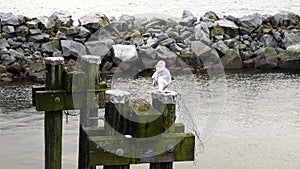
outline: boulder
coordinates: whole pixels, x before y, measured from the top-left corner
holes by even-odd
[[[9,44],[7,40],[3,38],[2,40],[0,37],[0,49],[5,49],[9,47]]]
[[[155,49],[151,48],[146,48],[148,49],[140,49],[138,50],[138,54],[139,58],[143,61],[142,62],[145,66],[145,68],[153,68],[155,64],[156,64],[158,60],[157,59],[157,53]]]
[[[91,32],[89,30],[82,26],[78,26],[80,27],[77,27],[79,31],[78,35],[76,36],[83,38],[85,38],[91,35]]]
[[[212,11],[210,11],[206,12],[203,16],[202,19],[206,21],[216,21],[220,19],[217,15],[217,14]]]
[[[120,69],[125,71],[131,68],[132,67],[139,66],[137,65],[133,66],[132,64],[138,59],[138,56],[136,48],[134,45],[125,45],[117,44],[112,46],[114,55],[113,56],[113,61],[117,64]]]
[[[227,20],[223,19],[221,20],[217,20],[214,25],[215,27],[215,25],[219,25],[220,27],[224,29],[224,33],[228,35],[232,38],[237,36],[238,34],[238,27],[234,22]]]
[[[86,42],[85,45],[89,54],[102,57],[102,58],[109,53],[110,53],[110,48],[105,42],[101,41],[88,41],[90,42]]]
[[[6,26],[8,25],[4,26],[3,25],[2,30],[3,32],[7,33],[11,34],[9,33],[14,33],[15,31],[14,26]]]
[[[42,30],[38,29],[29,29],[29,34],[32,35],[41,34],[42,32]]]
[[[72,17],[70,13],[67,11],[66,11],[60,10],[62,11],[57,11],[53,13],[50,17],[52,19],[57,23],[58,23],[58,25],[66,26],[67,27],[71,27],[73,23]]]
[[[63,52],[63,56],[67,57],[70,56],[80,57],[84,55],[87,55],[87,51],[85,46],[83,44],[70,40],[62,40],[61,43],[62,50]]]
[[[250,59],[243,61],[243,68],[255,68],[255,59],[253,58],[251,59]]]
[[[258,54],[257,55],[257,57],[255,59],[255,68],[262,69],[270,69],[278,67],[278,56],[274,48],[268,47],[260,49],[254,53]]]
[[[278,42],[274,37],[273,35],[266,34],[261,37],[261,41],[264,45],[266,47],[270,47],[277,48],[278,46]]]
[[[5,13],[1,15],[0,14],[0,18],[2,25],[11,25],[16,26],[21,25],[22,17],[24,16],[18,15],[14,15],[11,13]]]
[[[182,16],[181,21],[180,19],[179,24],[184,26],[191,27],[195,25],[193,24],[197,21],[197,17],[195,17],[190,11],[186,10],[184,10]]]
[[[262,23],[263,19],[263,16],[257,13],[254,13],[254,14],[241,17],[242,18],[238,18],[239,27],[240,25],[244,31],[245,29],[245,31],[250,33],[251,32],[252,32],[258,28],[259,28]]]
[[[60,28],[59,26],[59,31],[66,34],[67,35],[73,35],[79,33],[80,29],[79,31],[78,27],[73,27],[75,26],[69,27],[61,26]]]
[[[300,32],[294,32],[296,33],[285,31],[283,35],[284,36],[283,41],[284,45],[282,45],[286,48],[293,45],[300,44]]]
[[[195,26],[194,31],[194,39],[197,41],[201,41],[205,43],[206,44],[210,44],[211,42],[211,38],[210,40],[209,35],[210,33],[208,24],[204,22],[201,22],[201,23]]]
[[[236,50],[232,49],[230,49],[221,59],[221,61],[223,65],[224,69],[239,69],[243,67],[242,60],[240,56],[237,52]]]
[[[55,27],[55,23],[53,19],[49,17],[45,16],[38,16],[37,18],[40,22],[42,26],[43,29],[50,29]]]
[[[218,53],[214,49],[200,41],[192,41],[191,44],[191,50],[192,54],[190,61],[192,60],[195,62],[193,67],[197,67],[196,68],[203,65],[204,67],[208,67],[219,63],[220,61],[220,59]],[[201,60],[202,64],[199,63]],[[196,60],[198,59],[199,61]],[[196,66],[195,64],[196,62]]]
[[[58,51],[60,51],[60,45],[58,40],[52,40],[52,41],[45,43],[42,44],[41,49],[42,52],[48,52],[52,53]]]
[[[50,35],[45,33],[40,34],[30,35],[29,34],[28,41],[30,42],[34,42],[35,43],[48,41],[50,37]]]
[[[300,69],[300,44],[296,44],[298,45],[293,45],[288,47],[286,51],[286,53],[283,53],[279,54],[279,67],[283,69]]]
[[[286,27],[294,25],[296,25],[300,22],[300,18],[299,15],[296,14],[292,12],[283,11],[285,12],[281,12],[274,15],[271,19],[271,23],[273,27]]]
[[[156,49],[157,57],[158,60],[165,60],[168,65],[170,65],[174,66],[175,63],[177,59],[177,55],[168,48],[164,46],[159,45]]]
[[[83,26],[89,29],[95,29],[95,30],[99,29],[104,26],[109,24],[109,20],[103,13],[99,12],[97,13],[92,13],[85,15],[80,18],[79,17],[78,23],[79,21],[80,26]]]
[[[228,52],[229,48],[225,43],[224,41],[219,41],[215,43],[214,42],[213,46],[218,52],[222,54],[222,56],[226,54]]]
[[[26,22],[27,27],[29,27],[31,29],[38,29],[39,27],[40,20],[36,19],[29,21]]]
[[[15,58],[9,54],[2,54],[0,57],[0,59],[4,65],[8,65],[16,61],[16,58]]]
[[[6,66],[1,64],[0,65],[0,74],[5,73],[7,70]]]

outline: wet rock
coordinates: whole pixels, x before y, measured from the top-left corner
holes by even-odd
[[[104,26],[109,24],[109,20],[104,14],[99,12],[100,13],[93,13],[86,15],[82,17],[78,20],[81,27],[82,26],[83,26],[89,29],[98,29]]]
[[[0,73],[5,73],[7,70],[6,66],[1,64],[0,65]]]
[[[71,27],[73,23],[72,17],[70,13],[68,11],[64,11],[60,10],[62,11],[57,11],[53,13],[50,17],[52,19],[57,23],[58,23],[58,25],[66,26],[67,27]]]
[[[238,19],[238,22],[241,27],[241,29],[242,29],[247,32],[251,33],[252,32],[256,29],[261,25],[263,20],[263,16],[257,13],[255,13],[251,15],[244,16]]]
[[[250,59],[243,61],[243,68],[255,68],[255,59],[253,58],[251,59]]]
[[[102,57],[102,58],[106,55],[110,53],[110,49],[109,46],[102,41],[88,41],[90,42],[86,42],[85,45],[87,49],[89,54]]]
[[[2,29],[3,32],[8,33],[14,33],[15,31],[14,26],[3,26]]]
[[[266,34],[262,36],[261,41],[263,42],[264,46],[269,47],[277,48],[278,46],[278,42],[272,35]]]
[[[38,16],[37,18],[40,22],[43,29],[50,29],[55,27],[55,23],[53,19],[49,17],[45,16]]]
[[[224,29],[224,33],[228,35],[233,38],[234,36],[235,38],[238,34],[238,26],[233,22],[228,20],[222,19],[223,20],[219,20],[215,22],[215,25],[217,25],[217,24],[222,28]]]
[[[242,61],[240,56],[237,52],[236,50],[232,49],[230,49],[221,59],[221,61],[223,65],[224,69],[239,69],[243,67]]]
[[[26,37],[29,33],[29,28],[27,26],[21,25],[23,26],[18,26],[16,30],[17,31],[15,31],[18,36]]]
[[[289,46],[295,45],[300,43],[300,32],[295,33],[291,32],[285,31],[283,37],[284,35],[283,41],[284,47],[287,48]]]
[[[300,69],[300,45],[299,44],[290,46],[286,49],[286,53],[283,53],[279,54],[279,67],[283,69]]]
[[[42,52],[48,52],[52,53],[58,51],[60,51],[60,45],[58,40],[55,40],[45,43],[42,44],[41,49]]]
[[[2,23],[2,25],[11,25],[16,26],[21,25],[21,20],[22,16],[21,15],[17,16],[19,15],[14,15],[11,13],[5,13],[0,16],[1,17],[0,19]]]
[[[120,68],[125,71],[134,66],[130,65],[136,60],[138,59],[138,56],[136,48],[134,45],[125,45],[117,44],[112,46],[113,47],[113,51],[114,55],[113,60],[118,66]]]
[[[255,59],[255,68],[262,69],[271,69],[277,67],[278,67],[278,57],[276,52],[275,49],[274,49],[270,47],[265,47],[267,48],[263,48],[257,51],[256,50],[257,57]]]
[[[67,57],[70,56],[80,57],[84,55],[87,55],[87,51],[85,46],[83,44],[70,40],[62,40],[61,43],[62,50],[63,52],[63,56]]]
[[[31,42],[44,42],[49,40],[50,36],[49,34],[43,33],[41,34],[29,35],[28,41]]]
[[[271,18],[271,22],[272,26],[277,27],[287,27],[292,25],[296,25],[300,22],[300,18],[299,15],[296,14],[292,12],[290,12],[284,11],[286,12],[281,12],[276,14]]]
[[[186,10],[184,10],[182,16],[181,20],[179,22],[180,25],[191,27],[195,25],[193,24],[197,21],[197,17],[195,17],[190,11]]]
[[[206,21],[216,21],[220,19],[213,11],[209,11],[207,12],[203,15],[202,19]]]

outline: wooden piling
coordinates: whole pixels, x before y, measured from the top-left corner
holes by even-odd
[[[94,169],[97,167],[95,166],[90,166],[89,161],[89,143],[88,136],[85,131],[86,126],[87,127],[97,127],[98,123],[98,109],[97,100],[95,100],[95,93],[88,92],[88,90],[95,90],[95,77],[98,71],[99,65],[101,62],[101,57],[97,56],[87,55],[85,55],[81,57],[81,64],[82,68],[85,73],[84,79],[83,82],[83,87],[82,91],[84,92],[84,96],[81,101],[85,102],[84,106],[80,111],[80,115],[79,148],[79,152],[78,169]]]
[[[128,104],[130,97],[130,93],[125,91],[119,90],[107,90],[106,93],[105,120],[105,124],[104,128],[106,135],[117,135],[119,132],[121,135],[126,134],[126,133],[128,129],[128,123],[126,117],[125,119],[127,112],[128,114]],[[131,165],[127,164],[129,165],[115,165],[107,166],[109,165],[104,165],[103,169],[129,169]]]
[[[151,93],[152,101],[152,105],[157,111],[162,113],[162,126],[161,131],[164,132],[170,133],[174,133],[175,129],[175,125],[176,113],[175,115],[176,105],[177,93],[173,91],[168,91],[164,92],[158,91],[152,91]],[[173,167],[173,162],[163,162],[159,163],[150,163],[150,169],[172,169]]]
[[[46,111],[45,114],[44,131],[45,129],[45,169],[61,169],[62,140],[62,111]],[[45,90],[59,90],[63,88],[62,77],[63,72],[64,68],[64,58],[60,57],[49,57],[45,59],[46,69],[46,73]],[[53,102],[59,103],[62,98],[55,97]],[[47,104],[47,101],[44,102]]]

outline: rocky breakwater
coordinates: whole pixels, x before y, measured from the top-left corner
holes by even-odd
[[[142,18],[136,18],[132,16],[124,15],[117,19],[113,17],[109,18],[101,13],[92,13],[78,19],[78,25],[73,24],[72,16],[68,12],[62,11],[53,13],[50,17],[42,16],[34,18],[8,13],[0,13],[0,80],[7,82],[20,79],[30,78],[39,79],[43,78],[43,58],[51,56],[61,56],[65,58],[67,67],[74,70],[76,61],[83,55],[93,55],[101,57],[102,61],[99,70],[103,72],[113,73],[118,66],[123,70],[152,68],[159,58],[165,60],[169,66],[176,68],[183,61],[193,71],[203,70],[220,61],[225,69],[240,69],[244,68],[267,69],[300,69],[300,18],[297,14],[289,12],[282,12],[275,15],[261,15],[256,13],[238,18],[231,16],[220,17],[211,11],[207,12],[200,18],[195,17],[191,12],[185,10],[180,18],[176,19]]]

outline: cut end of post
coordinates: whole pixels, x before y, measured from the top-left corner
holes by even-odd
[[[45,64],[54,65],[60,65],[64,64],[64,58],[62,57],[49,57],[45,58]]]
[[[151,93],[152,99],[156,99],[165,104],[176,104],[178,93],[174,91],[168,90],[163,91],[155,90],[156,91],[151,91]]]
[[[119,103],[123,104],[127,102],[128,100],[129,102],[130,97],[130,93],[126,91],[120,90],[107,90],[106,93],[106,102],[115,103]]]
[[[102,58],[100,56],[90,55],[84,55],[81,57],[81,61],[86,63],[93,64],[97,64],[97,65],[101,64],[101,62]]]

